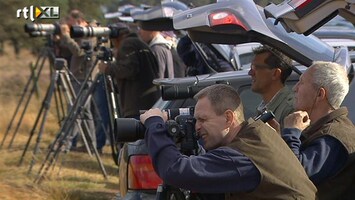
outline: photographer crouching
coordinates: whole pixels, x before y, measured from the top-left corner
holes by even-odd
[[[194,114],[196,121],[195,128],[197,133],[202,139],[207,152],[203,155],[187,156],[182,154],[169,134],[166,126],[167,114],[157,109],[151,109],[140,116],[140,120],[146,126],[145,142],[153,162],[154,169],[163,180],[165,184],[192,191],[198,193],[199,199],[315,199],[316,188],[308,178],[302,166],[289,148],[276,131],[260,120],[244,120],[243,107],[241,100],[237,92],[230,86],[223,84],[217,84],[203,89],[194,96],[197,101]]]

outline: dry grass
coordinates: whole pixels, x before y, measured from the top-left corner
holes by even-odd
[[[40,152],[37,154],[34,166],[29,175],[28,173],[33,153],[34,146],[36,142],[37,134],[35,134],[21,166],[18,165],[20,159],[32,128],[37,117],[47,87],[49,83],[49,70],[48,63],[46,63],[40,77],[38,88],[38,93],[33,94],[26,113],[21,108],[0,151],[1,155],[0,160],[0,199],[5,200],[30,199],[33,200],[65,200],[93,199],[97,200],[112,199],[118,191],[118,169],[112,160],[109,146],[105,147],[104,153],[101,157],[109,179],[105,180],[95,157],[91,157],[85,153],[68,152],[68,154],[60,153],[59,158],[48,179],[44,180],[41,184],[34,184],[33,182],[38,173],[40,167],[47,152],[48,145],[53,141],[59,129],[58,120],[56,115],[54,100],[52,103],[43,133],[43,138],[40,143]],[[13,53],[12,46],[6,45],[4,55],[0,55],[0,143],[3,139],[6,131],[27,82],[30,76],[30,63],[36,61],[36,57],[32,55],[29,51],[23,49],[17,58]],[[12,148],[7,148],[13,135],[14,130],[18,123],[19,117],[24,112],[23,120],[19,127],[18,134],[14,138],[14,142]]]

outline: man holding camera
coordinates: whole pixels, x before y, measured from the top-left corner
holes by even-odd
[[[166,114],[158,109],[152,109],[141,115],[140,119],[147,129],[145,139],[155,170],[166,184],[199,193],[203,199],[308,199],[315,199],[315,188],[297,159],[276,131],[260,120],[255,121],[251,119],[244,121],[243,107],[241,100],[237,92],[230,86],[222,84],[218,84],[204,88],[194,96],[197,101],[194,115],[196,122],[195,128],[197,133],[203,140],[207,153],[202,155],[188,156],[182,154],[168,133],[165,123],[167,119]]]
[[[73,87],[75,94],[78,95],[81,88],[83,84],[87,84],[89,86],[92,82],[92,77],[85,83],[85,78],[89,75],[91,67],[93,66],[92,52],[96,42],[94,38],[86,39],[74,39],[70,37],[70,27],[75,25],[78,26],[86,26],[89,24],[85,21],[83,13],[76,9],[71,11],[67,17],[65,22],[60,25],[61,32],[59,36],[60,36],[60,46],[64,47],[70,51],[71,57],[69,67],[69,69],[72,74],[71,79],[71,83]],[[77,96],[81,101],[85,101],[84,106],[82,113],[82,118],[86,120],[88,126],[88,130],[93,144],[96,148],[96,138],[95,127],[93,117],[91,110],[91,95],[86,99],[81,99],[86,95]],[[72,143],[72,150],[82,151],[86,150],[84,146],[76,148],[77,140],[77,134],[79,130],[76,124],[72,130],[72,136],[74,136]],[[88,88],[89,87],[83,87],[86,93]]]
[[[355,195],[355,128],[348,116],[348,112],[346,108],[340,106],[349,90],[349,81],[346,72],[343,67],[336,63],[328,62],[314,62],[300,78],[299,82],[294,86],[295,94],[295,108],[297,111],[287,116],[284,121],[284,128],[282,132],[283,137],[300,161],[310,178],[317,187],[319,199],[339,199],[346,200],[354,199]]]

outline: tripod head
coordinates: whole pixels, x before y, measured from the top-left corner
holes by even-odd
[[[93,49],[92,45],[90,41],[85,40],[81,42],[80,48],[82,48],[85,52],[85,58],[87,61],[91,60],[93,53]]]
[[[66,59],[62,58],[56,58],[54,64],[55,70],[61,70],[67,66],[67,62]]]
[[[98,51],[97,58],[97,59],[108,62],[108,61],[112,61],[113,55],[112,51],[109,47],[103,46],[99,46],[97,50]]]

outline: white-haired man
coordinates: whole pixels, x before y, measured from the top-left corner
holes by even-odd
[[[309,177],[317,187],[319,199],[354,199],[355,195],[355,127],[351,121],[347,116],[348,112],[346,107],[340,107],[342,102],[349,91],[349,81],[346,72],[343,67],[335,63],[318,61],[313,63],[301,77],[299,81],[294,87],[295,95],[295,99],[294,106],[297,111],[287,116],[284,121],[284,128],[282,132],[283,137],[303,165]]]

